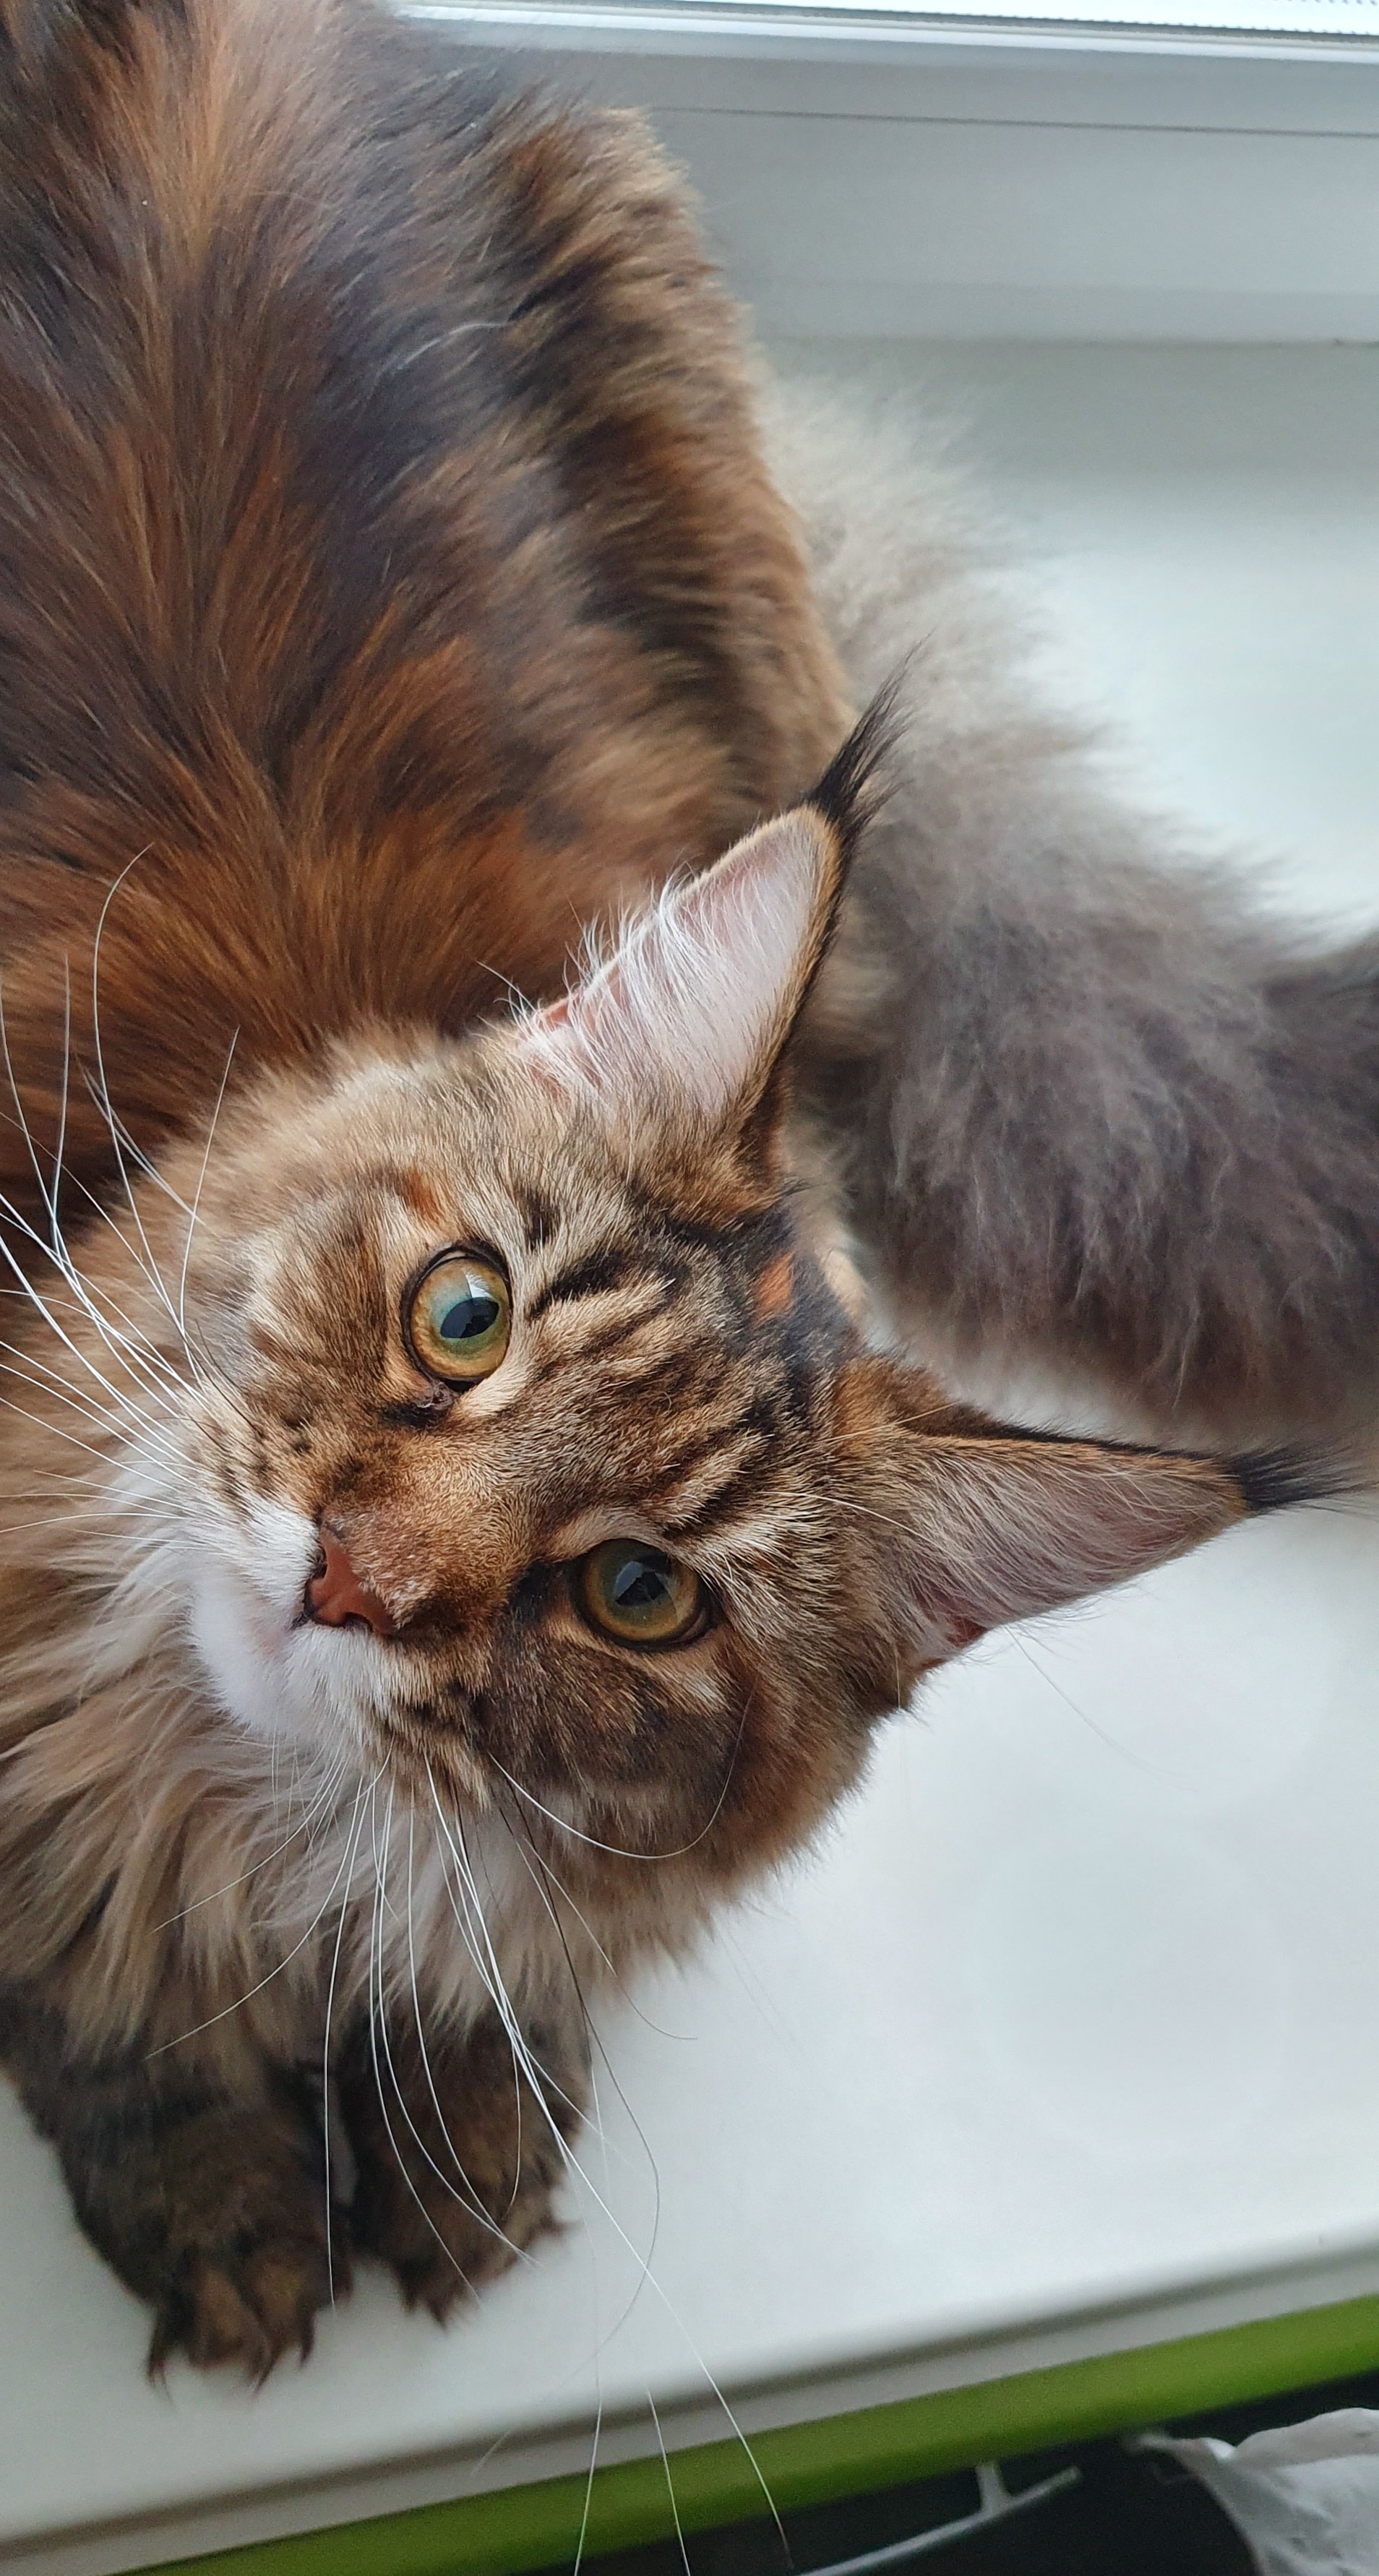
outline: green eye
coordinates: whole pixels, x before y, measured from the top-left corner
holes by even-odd
[[[575,1567],[576,1598],[588,1622],[602,1633],[627,1644],[647,1648],[666,1648],[688,1643],[702,1634],[710,1621],[712,1603],[704,1586],[691,1570],[652,1546],[630,1539],[612,1539],[594,1550]]]
[[[413,1292],[406,1316],[407,1337],[419,1366],[430,1375],[454,1384],[468,1384],[486,1377],[498,1367],[508,1348],[511,1329],[511,1305],[507,1282],[495,1265],[478,1256],[449,1252],[431,1266]]]

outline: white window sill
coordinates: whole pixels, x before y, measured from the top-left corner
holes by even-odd
[[[1337,0],[1310,25],[1286,23],[1303,12],[1269,6],[1269,0],[1207,0],[1184,22],[1189,0],[1144,0],[1140,13],[1122,24],[1024,0],[1001,7],[916,8],[897,0],[756,0],[396,0],[403,14],[461,28],[484,26],[510,33],[535,28],[565,49],[618,47],[661,52],[836,55],[843,48],[865,59],[881,46],[893,55],[970,53],[977,59],[993,53],[1176,55],[1190,54],[1350,63],[1379,51],[1379,0]]]
[[[712,243],[767,331],[885,336],[1361,342],[1379,341],[1379,43],[947,24],[880,10],[793,11],[723,5],[615,7],[586,0],[433,0],[416,8],[466,47],[519,47],[543,77],[602,101],[644,107],[700,192]]]

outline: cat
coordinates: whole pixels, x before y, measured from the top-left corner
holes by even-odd
[[[926,1310],[1088,1345],[1164,1392],[1139,1326],[1205,1170],[1143,1133],[1139,1232],[1114,1256],[1124,1182],[1104,1136],[1009,1174],[952,1075],[932,1128],[923,1049],[996,1036],[928,982],[989,958],[1030,994],[1073,913],[1130,916],[1160,983],[1117,1047],[1189,1030],[1158,1068],[1184,1136],[1268,1058],[1236,986],[1342,970],[1279,966],[1212,893],[1155,876],[1078,783],[1075,760],[971,669],[960,706],[925,661],[853,723],[903,612],[813,506],[807,533],[765,463],[752,366],[676,186],[638,125],[505,91],[362,0],[0,0],[0,985],[9,1109],[0,1137],[11,1306],[0,1473],[0,2054],[59,2158],[80,2224],[152,2316],[149,2355],[266,2374],[370,2255],[439,2317],[541,2235],[586,2101],[588,1990],[694,1938],[724,1899],[801,1847],[861,1777],[876,1724],[989,1627],[1096,1591],[1329,1482],[1305,1448],[1193,1452],[1020,1431],[957,1400],[877,1315],[887,1269]],[[1277,1397],[1285,1353],[1232,1369],[1227,1323],[1187,1344],[1161,1334],[1193,1396]],[[1040,852],[1072,812],[1080,845],[1037,924],[1021,910],[1013,854],[1022,814]],[[985,846],[962,833],[964,763],[1003,815],[970,932],[955,887]],[[1262,1333],[1235,1247],[1210,1274],[1242,1338]],[[1221,929],[1220,1009],[1187,951],[1205,907]],[[1364,1115],[1364,1070],[1315,1104],[1345,1138]],[[1011,1186],[1004,1238],[978,1216],[993,1171]],[[1340,1229],[1341,1144],[1312,1187]],[[907,977],[942,1036],[909,1023]]]

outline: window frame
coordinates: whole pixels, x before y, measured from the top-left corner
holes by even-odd
[[[772,13],[732,0],[415,0],[410,10],[467,51],[513,50],[535,75],[601,103],[643,108],[698,188],[712,244],[767,332],[787,335],[1379,342],[1379,41],[1204,36],[1174,31],[1001,28],[790,9]]]

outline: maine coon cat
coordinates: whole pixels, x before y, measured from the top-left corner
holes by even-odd
[[[1066,1341],[1252,1432],[1347,1402],[1374,1257],[1368,1060],[1346,1073],[1319,1018],[1327,978],[1362,1027],[1365,963],[1290,966],[1216,894],[1154,872],[1134,838],[971,643],[974,608],[936,536],[961,650],[914,661],[890,806],[875,814],[894,706],[849,729],[868,659],[892,666],[900,604],[867,569],[818,423],[777,428],[786,477],[806,500],[834,639],[819,614],[800,524],[766,468],[735,319],[642,132],[487,88],[413,31],[344,0],[0,0],[0,958],[8,1106],[0,1137],[11,1297],[0,1486],[0,2046],[96,2245],[154,2312],[151,2352],[266,2371],[367,2253],[439,2315],[541,2231],[586,2091],[583,1995],[648,1951],[684,1944],[723,1898],[804,1841],[861,1773],[874,1725],[984,1629],[1113,1583],[1326,1480],[1286,1451],[1220,1458],[1021,1433],[956,1403],[872,1318],[868,1268],[932,1315]],[[1076,940],[1108,1107],[1021,1141],[1027,1089],[1090,1047],[1054,986],[1062,939]],[[1262,1294],[1275,1265],[1296,1285],[1299,1331]],[[919,556],[906,642],[929,620]]]

